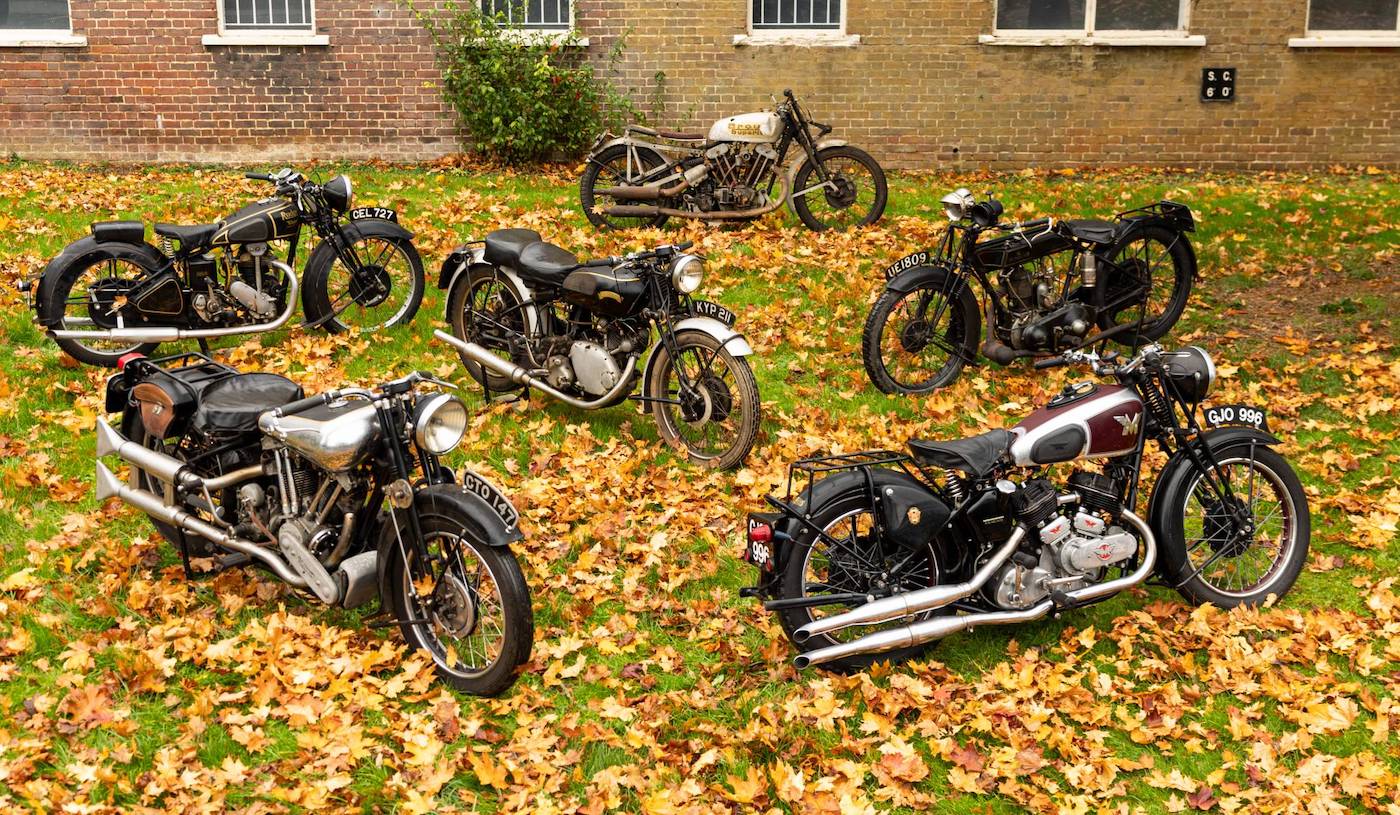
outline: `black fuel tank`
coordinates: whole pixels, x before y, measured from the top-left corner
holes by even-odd
[[[646,285],[644,280],[633,272],[601,268],[573,270],[563,281],[564,299],[602,314],[615,317],[631,316],[642,308],[646,300]]]
[[[975,250],[978,260],[985,266],[991,268],[1004,268],[1018,265],[1034,259],[1071,249],[1074,245],[1057,231],[1047,229],[1048,219],[1024,223],[1020,231],[978,244]]]
[[[268,198],[249,204],[223,219],[211,243],[215,246],[263,242],[289,238],[295,233],[299,223],[298,213],[294,202],[281,198]]]

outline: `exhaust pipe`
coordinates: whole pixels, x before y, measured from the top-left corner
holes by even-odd
[[[732,211],[715,211],[699,212],[668,207],[624,205],[610,207],[600,210],[602,214],[614,217],[652,217],[660,215],[706,220],[740,220],[758,217],[778,209],[789,199],[790,181],[784,175],[782,193],[761,207]],[[627,189],[647,189],[645,188],[623,188]],[[642,196],[631,196],[638,199]]]
[[[539,390],[567,404],[583,409],[591,409],[611,402],[628,390],[633,384],[632,376],[638,357],[637,353],[630,355],[623,375],[609,392],[594,400],[585,400],[567,394],[534,377],[524,368],[493,354],[479,344],[463,340],[441,330],[435,330],[433,335],[456,348],[477,364],[509,379],[513,382]]]
[[[262,465],[252,465],[212,478],[202,478],[190,470],[185,462],[141,445],[124,437],[103,418],[99,418],[96,423],[96,453],[99,458],[115,454],[135,467],[165,482],[189,491],[203,491],[216,492],[262,475],[264,471]]]
[[[1055,601],[1048,599],[1025,610],[976,613],[953,617],[940,617],[916,622],[906,626],[876,632],[854,640],[800,654],[793,661],[799,669],[854,655],[880,652],[919,645],[982,625],[1001,625],[1031,621],[1046,616],[1055,606]],[[1116,579],[1066,592],[1067,605],[1075,605],[1107,596],[1139,584],[1153,572],[1157,555],[1156,541],[1149,527],[1140,517],[1128,510],[1123,510],[1120,516],[1138,531],[1144,546],[1143,562],[1131,574]]]
[[[816,635],[856,625],[868,625],[906,617],[925,611],[942,607],[967,597],[982,587],[992,576],[1015,552],[1027,533],[1025,527],[1018,525],[1006,541],[968,581],[956,584],[930,587],[884,598],[865,604],[846,612],[815,620],[799,628],[793,635],[793,640],[800,645]]]
[[[288,322],[297,308],[299,283],[294,271],[285,262],[269,260],[268,265],[280,270],[287,279],[286,306],[282,313],[270,322],[248,325],[201,329],[184,329],[171,326],[151,326],[89,330],[50,328],[49,333],[53,338],[78,340],[103,339],[136,342],[166,342],[190,339],[208,339],[254,333],[262,333],[278,329]]]
[[[690,188],[691,182],[689,178],[683,178],[672,187],[663,187],[651,185],[643,186],[620,186],[608,187],[597,190],[597,194],[617,199],[632,200],[657,200],[676,196]]]

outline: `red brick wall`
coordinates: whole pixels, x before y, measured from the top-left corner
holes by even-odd
[[[624,30],[629,44],[615,77],[648,110],[657,96],[660,124],[702,126],[717,116],[763,106],[771,93],[791,86],[843,137],[868,148],[891,167],[951,167],[1160,163],[1209,167],[1290,167],[1338,163],[1400,166],[1400,48],[1292,49],[1287,40],[1304,32],[1307,0],[1194,1],[1191,32],[1207,37],[1206,47],[1005,47],[978,44],[978,35],[991,32],[994,0],[848,0],[847,30],[863,39],[855,48],[735,47],[731,38],[746,31],[747,0],[576,0],[577,23],[597,64]],[[83,49],[0,48],[0,152],[40,157],[265,161],[314,157],[421,159],[460,149],[452,117],[438,98],[430,42],[396,0],[317,0],[318,30],[330,36],[330,47],[204,47],[199,38],[217,29],[216,0],[72,0],[74,27],[90,43]],[[1201,67],[1234,65],[1240,72],[1238,101],[1227,105],[1198,102]]]

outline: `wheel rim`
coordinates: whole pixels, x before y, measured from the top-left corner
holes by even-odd
[[[861,553],[868,555],[878,550],[873,539],[875,519],[870,507],[860,507],[840,515],[823,529],[824,534],[842,544],[838,548],[820,537],[807,548],[803,562],[801,597],[811,597],[823,594],[850,593],[885,595],[937,585],[940,575],[936,554],[930,544],[911,559],[907,568],[881,576],[881,570],[890,566],[887,558],[863,563],[854,555]],[[822,635],[838,642],[847,641],[891,625],[906,625],[910,619],[898,619],[884,625],[841,629]],[[809,608],[809,616],[814,620],[844,611],[844,605]],[[938,612],[927,612],[911,619],[927,618]]]
[[[1111,317],[1117,323],[1121,314],[1135,320],[1138,313],[1142,315],[1142,331],[1149,334],[1171,309],[1175,285],[1175,267],[1169,246],[1154,237],[1143,235],[1125,244],[1115,256],[1113,261],[1123,267],[1110,283],[1109,297],[1128,291],[1142,291],[1141,299],[1116,311]],[[1173,285],[1161,293],[1153,284],[1153,280],[1171,280]]]
[[[464,335],[506,360],[512,359],[509,349],[511,338],[517,338],[525,332],[524,316],[519,309],[519,301],[514,292],[504,281],[494,276],[480,278],[471,285],[463,312]]]
[[[960,361],[955,352],[964,344],[964,328],[952,303],[940,292],[930,289],[917,289],[900,297],[890,311],[880,335],[880,360],[889,378],[905,389],[919,390],[940,384]]]
[[[422,575],[410,584],[410,570],[403,570],[401,590],[408,603],[412,619],[421,621],[414,626],[423,645],[440,669],[461,677],[477,677],[489,671],[501,657],[505,643],[505,611],[498,580],[491,567],[462,536],[447,532],[433,532],[426,535],[424,543],[432,567],[430,575]]]
[[[105,258],[92,263],[75,278],[64,299],[60,328],[64,330],[99,330],[104,328],[133,327],[122,318],[126,305],[124,292],[135,286],[146,271],[133,261],[119,258]],[[122,340],[104,340],[95,338],[70,340],[93,354],[121,355],[140,347],[141,343]]]
[[[597,187],[626,186],[642,185],[645,174],[656,166],[654,162],[645,160],[638,156],[638,162],[650,165],[643,168],[641,172],[629,174],[627,166],[628,160],[625,153],[601,163],[590,193],[595,214],[612,228],[619,229],[638,228],[651,225],[656,216],[630,217],[604,215],[601,209],[614,204],[631,205],[639,203],[633,200],[623,200],[615,199],[610,196],[598,196]]]
[[[865,223],[873,211],[878,192],[874,172],[862,162],[846,156],[837,156],[823,161],[822,165],[835,189],[828,187],[812,190],[801,197],[813,218],[828,228],[842,230]],[[804,186],[809,186],[815,182],[817,175],[813,172],[806,175]]]
[[[396,241],[377,236],[368,236],[353,244],[352,250],[360,260],[361,269],[357,274],[337,256],[333,262],[326,281],[326,295],[336,320],[346,327],[369,331],[397,324],[407,315],[412,302],[416,276],[413,263],[405,248]]]
[[[1230,504],[1215,497],[1199,472],[1189,488],[1183,514],[1183,524],[1190,572],[1218,592],[1231,597],[1249,597],[1268,587],[1280,574],[1297,544],[1297,510],[1293,497],[1281,475],[1261,461],[1237,457],[1220,461],[1217,477],[1229,483],[1235,509],[1245,509],[1253,529],[1241,540],[1232,540],[1230,533],[1235,527],[1228,515]]]
[[[668,355],[663,380],[666,384],[666,398],[677,403],[664,403],[663,415],[671,432],[683,443],[692,456],[705,460],[718,459],[740,442],[744,432],[743,421],[747,406],[743,404],[744,395],[738,384],[738,377],[725,355],[699,345],[682,345],[674,358]]]

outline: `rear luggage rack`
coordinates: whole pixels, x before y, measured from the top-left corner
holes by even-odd
[[[798,460],[790,464],[785,502],[791,504],[794,493],[794,484],[801,485],[804,479],[797,473],[805,473],[805,487],[809,488],[821,478],[833,473],[850,470],[877,467],[898,468],[917,478],[922,477],[916,466],[908,455],[900,452],[887,450],[871,450],[851,453],[811,457]]]

